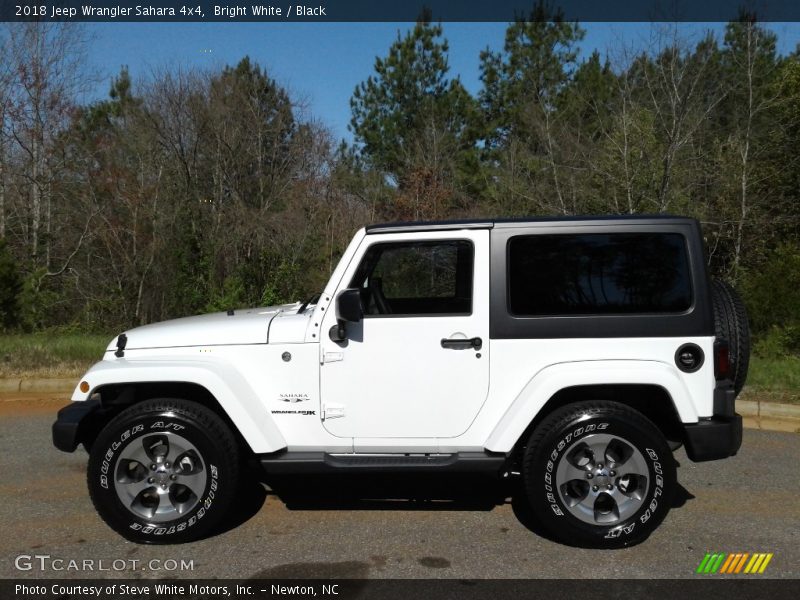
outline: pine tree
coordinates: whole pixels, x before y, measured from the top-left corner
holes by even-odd
[[[351,128],[363,154],[374,167],[384,172],[394,181],[399,193],[399,216],[411,218],[427,218],[440,216],[459,199],[459,181],[470,175],[468,165],[476,165],[474,125],[476,114],[474,101],[458,79],[448,79],[447,41],[441,39],[442,27],[423,20],[404,36],[399,33],[387,56],[375,60],[375,73],[357,87],[351,100],[352,117]]]

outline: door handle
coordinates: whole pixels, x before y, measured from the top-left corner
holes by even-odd
[[[456,338],[445,338],[441,340],[441,347],[447,349],[467,349],[472,348],[476,350],[480,350],[482,346],[482,339],[479,337],[475,337],[470,339]]]

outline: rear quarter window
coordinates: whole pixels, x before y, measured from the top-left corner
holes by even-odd
[[[539,235],[523,235],[510,238],[507,249],[509,311],[516,316],[543,316],[614,315],[656,313],[683,313],[692,307],[692,289],[686,239],[679,233],[603,233],[599,234]]]

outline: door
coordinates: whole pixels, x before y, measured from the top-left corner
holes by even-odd
[[[358,323],[347,323],[347,341],[338,343],[322,336],[321,398],[324,427],[335,436],[359,438],[443,438],[459,436],[468,429],[487,397],[489,381],[489,230],[420,233],[399,233],[365,237],[364,246],[344,277],[339,289],[359,288],[365,317]],[[336,323],[333,309],[326,318],[324,332]]]

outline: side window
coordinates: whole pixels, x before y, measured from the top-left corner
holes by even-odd
[[[445,240],[395,243],[377,243],[369,247],[358,268],[349,287],[360,288],[365,315],[459,315],[470,314],[472,309],[473,247],[471,242],[463,240]]]
[[[510,239],[507,250],[509,310],[513,315],[522,316],[676,313],[688,310],[692,303],[689,263],[685,238],[681,234],[661,233],[618,233],[613,234],[555,235],[518,236]]]

